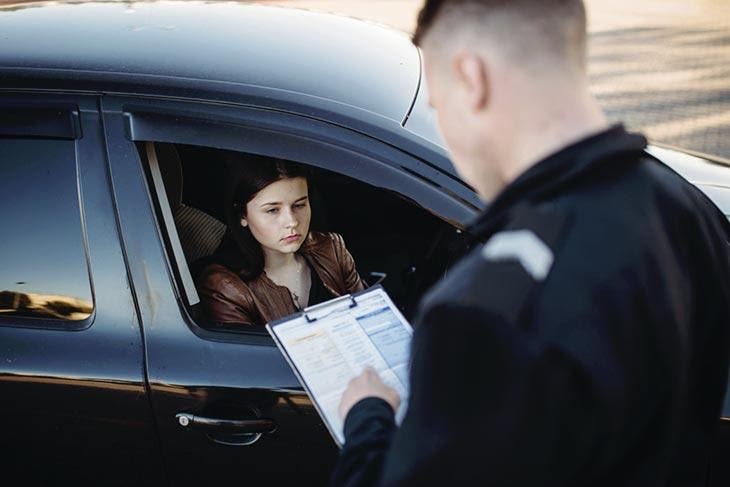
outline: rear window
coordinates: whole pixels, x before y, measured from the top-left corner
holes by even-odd
[[[80,212],[74,140],[13,139],[3,138],[0,142],[0,220],[2,227],[0,262],[0,324],[24,323],[29,319],[55,320],[60,322],[81,321],[89,318],[93,310],[92,297]]]

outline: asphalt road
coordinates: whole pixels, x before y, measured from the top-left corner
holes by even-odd
[[[624,122],[630,129],[642,131],[653,141],[730,159],[730,0],[586,0],[589,16],[590,46],[589,68],[593,90],[611,120]],[[275,0],[258,2],[335,12],[382,23],[410,33],[423,0]]]

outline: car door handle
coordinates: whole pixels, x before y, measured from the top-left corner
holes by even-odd
[[[188,413],[177,413],[175,417],[181,426],[188,428],[209,430],[216,429],[227,430],[231,432],[244,433],[273,433],[276,429],[276,424],[274,420],[265,418],[238,420],[224,419],[203,417]]]
[[[248,446],[259,440],[264,433],[272,433],[276,431],[277,426],[275,421],[267,418],[245,419],[232,419],[210,418],[187,413],[179,413],[175,416],[179,425],[186,429],[202,430],[209,439],[219,444],[231,446]]]

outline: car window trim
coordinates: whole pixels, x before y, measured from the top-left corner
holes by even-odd
[[[32,138],[65,140],[76,140],[82,138],[82,133],[78,106],[70,104],[44,104],[3,102],[0,106],[0,112],[4,113],[0,121],[0,137]]]
[[[177,144],[187,144],[273,157],[281,157],[350,177],[375,187],[382,187],[377,174],[384,171],[390,176],[396,176],[405,189],[396,192],[435,217],[459,229],[464,229],[476,212],[467,202],[407,165],[423,165],[427,176],[435,170],[410,154],[379,140],[341,126],[295,114],[248,107],[237,107],[232,117],[229,107],[221,107],[204,104],[193,107],[188,102],[172,108],[165,106],[142,106],[130,100],[131,103],[123,103],[116,112],[123,119],[126,139],[136,143],[157,142]],[[285,151],[277,139],[276,150],[267,147],[263,150],[247,137],[231,136],[232,132],[249,131],[253,134],[265,134],[266,138],[279,136],[297,140],[298,151],[292,159],[292,154],[276,152]],[[181,298],[190,300],[177,280],[190,271],[187,261],[168,251],[167,263],[173,283]],[[366,172],[356,174],[336,165],[330,160],[337,154],[346,153],[359,160],[370,160],[374,163]],[[220,339],[222,333],[201,328],[191,317],[186,306],[181,306],[182,315],[195,334],[207,339]],[[430,186],[442,195],[433,208],[413,198],[419,191],[422,197],[426,194],[422,186]],[[261,344],[261,338],[252,333],[224,334],[233,336],[225,341],[248,341],[248,336],[257,344]],[[366,139],[388,155],[370,153],[369,148],[351,147],[353,139],[361,144]],[[440,214],[438,206],[450,206],[452,214],[457,206],[464,216],[451,220],[445,207],[439,208],[445,212]],[[160,227],[159,235],[164,248],[171,242]],[[331,131],[351,137],[349,146],[345,139],[333,138]],[[327,152],[324,162],[312,153]],[[228,113],[217,113],[217,109],[223,109]],[[278,117],[285,118],[280,125]],[[386,178],[391,183],[394,178]],[[165,224],[169,231],[171,225]],[[158,198],[157,203],[163,206]]]
[[[154,144],[155,143],[147,141],[144,146],[155,192],[156,192],[166,231],[172,247],[174,258],[178,264],[178,269],[182,282],[185,295],[189,305],[192,306],[198,304],[200,300],[188,265],[180,265],[181,262],[186,264],[186,261],[176,226],[174,220],[164,184]]]
[[[451,210],[436,211],[427,204],[419,202],[413,195],[404,195],[426,210],[457,228],[465,229],[479,210],[466,199],[440,184],[438,177],[445,176],[416,157],[389,144],[344,127],[290,113],[271,111],[259,108],[239,107],[239,112],[250,110],[257,114],[247,113],[239,119],[235,120],[226,115],[203,111],[199,112],[141,107],[130,105],[122,110],[127,138],[135,142],[144,142],[148,141],[201,146],[288,159],[343,174],[372,185],[378,183],[371,180],[367,172],[355,175],[340,167],[311,158],[299,159],[299,151],[291,155],[278,147],[275,151],[257,149],[250,137],[244,141],[239,138],[229,138],[232,131],[248,130],[259,135],[263,133],[274,134],[289,138],[295,137],[302,144],[308,144],[309,151],[315,148],[321,151],[324,146],[340,152],[346,152],[359,159],[369,159],[379,167],[407,179],[416,180],[429,186],[440,188],[440,192],[448,199]],[[375,154],[362,147],[350,146],[343,138],[334,139],[331,133],[325,133],[325,128],[349,135],[350,141],[368,139],[378,148],[388,151],[390,155]],[[297,123],[287,120],[279,124],[271,121],[278,117],[295,119]],[[422,173],[407,165],[399,164],[405,160],[411,165],[418,164]],[[318,126],[318,130],[302,128],[309,124]],[[460,212],[460,217],[448,217],[455,211]],[[395,153],[399,155],[401,161],[396,162]],[[179,134],[171,135],[173,130],[178,130]]]

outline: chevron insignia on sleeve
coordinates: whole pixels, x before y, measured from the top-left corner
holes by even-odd
[[[493,235],[483,248],[481,254],[487,261],[498,261],[515,260],[519,262],[529,275],[536,281],[543,281],[548,275],[554,261],[554,255],[551,249],[531,230],[522,230],[504,231]]]

